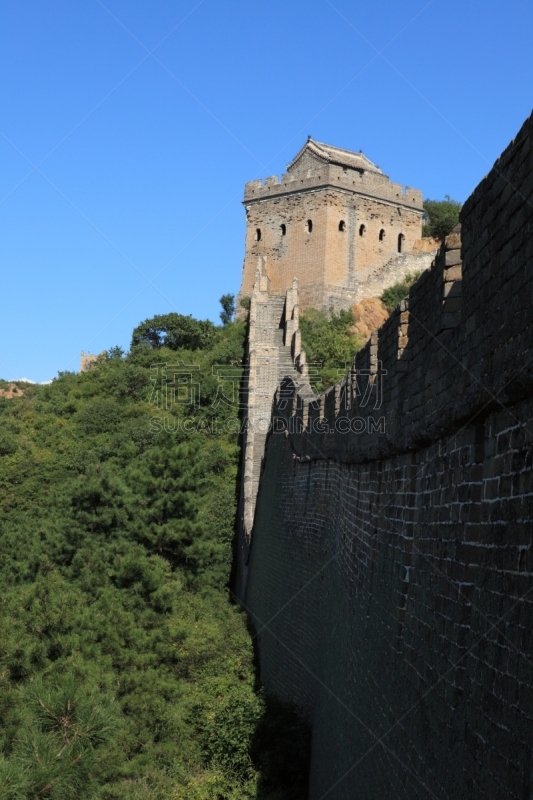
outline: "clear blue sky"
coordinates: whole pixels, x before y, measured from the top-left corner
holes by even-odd
[[[220,295],[239,289],[244,241],[243,185],[248,179],[281,173],[308,136],[365,153],[394,180],[420,188],[428,197],[466,199],[531,111],[533,79],[533,3],[529,0],[262,0],[102,0],[3,0],[0,9],[0,204],[1,314],[0,377],[48,380],[60,370],[78,370],[80,349],[96,352],[117,344],[127,348],[134,325],[155,314],[176,311],[218,321]]]

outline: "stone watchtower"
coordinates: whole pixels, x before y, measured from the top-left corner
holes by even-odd
[[[247,225],[242,284],[237,301],[252,295],[257,268],[270,279],[270,293],[282,295],[290,287],[294,276],[298,279],[301,308],[346,308],[365,297],[377,296],[389,285],[404,277],[409,268],[425,268],[428,253],[420,253],[422,265],[406,263],[404,257],[398,260],[398,255],[415,254],[421,249],[422,195],[420,191],[394,183],[364,155],[314,141],[310,138],[289,165],[281,181],[275,176],[246,183],[244,199]],[[238,302],[239,314],[244,314]]]

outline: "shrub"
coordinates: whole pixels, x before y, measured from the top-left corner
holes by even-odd
[[[341,379],[352,361],[355,353],[361,346],[360,340],[352,331],[355,321],[351,310],[342,310],[337,314],[332,311],[328,313],[314,309],[307,309],[300,317],[300,327],[302,338],[302,346],[306,353],[307,361],[310,366],[311,383],[315,392],[320,393]]]
[[[410,288],[415,282],[421,274],[419,271],[414,273],[407,273],[404,279],[385,290],[380,298],[384,306],[390,314],[394,309],[404,298],[408,296]]]
[[[452,199],[449,195],[445,195],[445,199],[440,201],[428,199],[424,201],[423,205],[425,213],[425,221],[422,232],[424,237],[432,237],[441,241],[448,235],[457,224],[459,220],[459,213],[462,206],[458,201]]]

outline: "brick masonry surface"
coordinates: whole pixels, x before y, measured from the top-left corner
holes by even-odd
[[[257,635],[262,680],[267,689],[302,708],[313,728],[310,800],[468,799],[523,800],[533,797],[533,341],[532,306],[533,254],[533,116],[466,202],[461,215],[461,227],[447,238],[430,269],[423,273],[403,303],[357,355],[350,373],[326,394],[316,399],[289,374],[272,410],[275,429],[268,438],[255,510],[245,603]]]

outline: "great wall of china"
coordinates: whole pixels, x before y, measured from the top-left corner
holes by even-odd
[[[354,159],[347,171],[332,147],[320,173],[306,162],[327,146],[304,147],[302,174],[248,187],[244,205],[253,195],[268,199],[263,215],[251,203],[242,296],[250,296],[248,407],[240,513],[238,593],[256,631],[262,682],[274,695],[299,706],[313,727],[310,800],[464,799],[527,800],[533,794],[533,437],[533,120],[531,116],[462,208],[460,227],[450,234],[403,302],[357,355],[346,378],[318,398],[311,391],[297,320],[301,306],[337,307],[358,300],[370,273],[377,280],[394,255],[382,251],[377,266],[368,250],[353,251],[337,218],[354,230],[395,241],[408,236],[407,250],[416,255],[422,197],[414,190],[384,196],[391,231],[382,235],[384,208],[360,193],[357,204],[342,183],[353,167],[360,181],[385,186],[378,170]],[[305,237],[284,257],[286,229],[278,210],[297,216],[298,231],[313,217],[325,232],[320,259]],[[286,193],[296,178],[314,190],[294,196]]]

